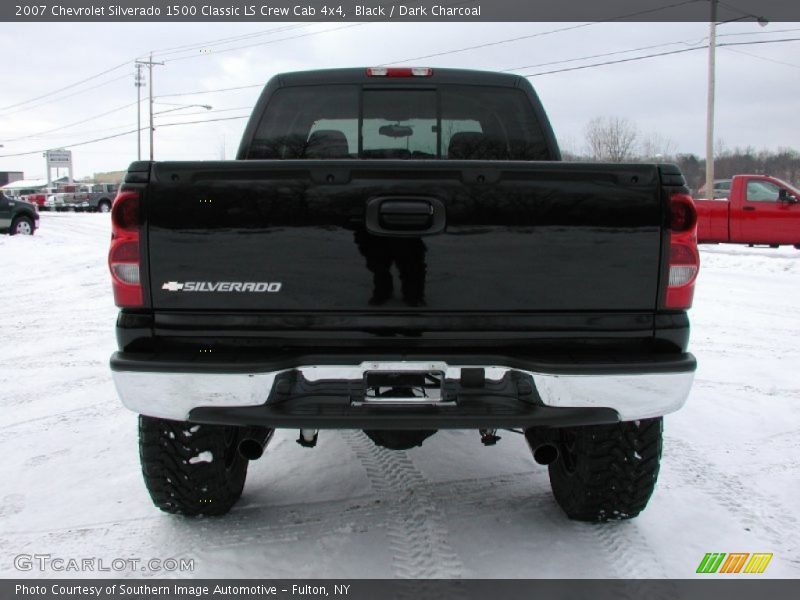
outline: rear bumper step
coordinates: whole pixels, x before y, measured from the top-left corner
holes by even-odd
[[[574,359],[555,362],[496,356],[461,356],[408,360],[397,358],[359,363],[356,356],[286,357],[276,360],[187,360],[180,357],[115,353],[110,361],[115,385],[125,406],[137,413],[157,417],[195,422],[275,427],[408,429],[427,428],[483,428],[549,426],[557,427],[586,424],[601,424],[661,416],[679,409],[688,397],[696,365],[692,354],[611,360]],[[379,371],[392,372],[440,370],[445,376],[440,400],[428,402],[392,403],[378,406],[366,399],[364,373]],[[485,378],[476,386],[473,375],[476,368],[484,368]]]

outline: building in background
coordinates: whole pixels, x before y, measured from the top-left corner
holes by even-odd
[[[35,193],[43,193],[47,191],[48,183],[46,179],[19,179],[1,186],[0,188],[5,195],[13,197],[18,197]]]
[[[11,171],[0,171],[0,188],[7,184],[21,180],[24,178],[24,173],[20,171],[21,172]]]

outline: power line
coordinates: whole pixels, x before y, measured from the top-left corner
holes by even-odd
[[[523,74],[522,77],[531,77],[579,70],[636,61],[665,56],[689,52],[704,49],[705,45],[696,47],[675,50],[647,55],[627,58],[566,68],[529,74]],[[716,45],[722,47],[746,45],[789,42],[796,41],[800,41],[800,38],[786,38],[788,39],[770,40],[763,40],[744,42],[730,42]]]
[[[239,110],[245,110],[252,111],[253,107],[251,106],[244,106],[242,107],[236,107],[221,109],[216,109],[200,111],[196,111],[187,113],[179,114],[175,114],[169,115],[172,117],[183,117],[200,114],[218,113],[225,112],[229,112]],[[155,114],[158,116],[158,113]]]
[[[177,126],[187,124],[197,124],[209,122],[243,119],[248,118],[250,114],[238,116],[181,122],[177,122],[160,124],[156,124],[156,129],[162,127]],[[68,148],[76,146],[80,146],[107,140],[137,132],[137,129],[133,129],[86,141],[77,142],[73,143],[59,144],[62,148]],[[49,147],[46,149],[27,151],[19,153],[5,154],[0,155],[0,158],[7,157],[22,156],[40,153],[52,148]],[[234,110],[252,109],[252,107],[234,107],[232,108],[190,113],[190,115],[203,114],[207,114],[207,112],[226,112]],[[112,131],[122,128],[131,126],[131,124],[127,124],[114,127],[82,132],[84,134],[94,132]],[[145,131],[149,127],[141,127],[138,131]]]
[[[115,71],[131,63],[127,61],[114,67],[113,67],[99,73],[53,91],[9,105],[0,108],[0,111],[2,111],[35,101],[40,99],[54,95],[62,91],[68,90],[88,81],[90,81],[108,73]]]
[[[111,135],[82,142],[72,143],[63,147],[70,148],[96,143],[102,141],[119,137],[120,137],[138,132],[134,129],[122,133]],[[43,153],[51,149],[50,147],[32,151],[28,151],[20,153],[6,154],[0,154],[0,158],[23,156]]]
[[[520,75],[523,77],[532,77],[551,74],[573,71],[610,65],[636,61],[652,58],[689,52],[705,48],[703,46],[675,50],[647,55],[614,60],[597,63],[547,71],[537,73]]]
[[[241,39],[246,39],[283,31],[312,26],[314,24],[306,24],[304,25],[286,26],[270,29],[266,31],[258,32],[225,38],[220,38],[212,40],[168,48],[160,51],[154,51],[164,55],[196,48],[210,46],[218,44],[232,43]],[[100,77],[129,65],[136,59],[132,59],[70,84],[43,94],[5,106],[0,107],[0,111],[4,111],[25,104],[54,95]]]
[[[154,50],[153,54],[163,57],[168,54],[181,53],[195,49],[224,44],[256,37],[311,27],[318,23],[289,25],[258,32],[203,42],[178,46],[161,50]],[[326,33],[348,28],[374,24],[372,22],[351,24],[340,27],[280,39],[222,50],[214,53],[216,54],[289,40]],[[449,3],[444,6],[455,6],[463,4],[473,4],[478,0],[465,0]],[[193,55],[172,59],[168,62],[192,58],[204,55]],[[687,0],[680,4],[686,4],[701,0]],[[420,0],[411,0],[408,4],[418,4]]]
[[[192,43],[159,50],[153,50],[153,54],[161,58],[173,54],[179,54],[193,50],[227,44],[248,39],[299,29],[307,28],[316,25],[316,23],[308,23],[310,24],[291,25],[272,28],[267,30],[223,38]]]
[[[61,126],[15,138],[11,138],[0,141],[5,142],[11,142],[26,139],[39,137],[46,134],[70,128],[76,125],[82,124],[127,108],[137,104],[134,102],[110,110],[106,112],[94,115],[85,119]]]
[[[182,122],[168,123],[159,125],[159,127],[165,127],[196,124],[224,121],[236,120],[249,118],[252,115],[242,115],[244,116],[226,117],[211,119]]]
[[[265,83],[261,83],[225,88],[221,88],[209,90],[199,90],[186,92],[163,94],[157,96],[154,98],[160,98],[202,94],[209,93],[214,93],[238,90],[255,88],[256,87],[264,87]]]
[[[384,66],[436,57],[478,49],[544,36],[563,32],[592,26],[597,24],[597,22],[590,22],[536,33],[481,44],[425,55],[408,58],[382,63],[377,66]]]
[[[606,20],[584,23],[531,34],[484,43],[440,52],[382,63],[377,66],[385,66],[400,63],[432,58],[478,49],[529,39],[590,27],[597,25],[635,17],[650,13],[663,11],[681,6],[698,2],[704,0],[683,0],[681,2],[618,16]]]
[[[502,69],[503,72],[510,72],[530,68],[540,67],[592,59],[640,51],[681,44],[696,46],[706,43],[707,38],[704,37],[697,40],[681,40],[622,50],[573,58],[522,66],[506,69]],[[770,34],[789,32],[800,31],[800,28],[792,28],[765,32],[750,32],[732,33],[720,35],[717,37],[725,37],[749,35]]]
[[[722,34],[717,35],[718,38],[723,37],[740,36],[763,35],[770,35],[780,33],[793,32],[800,31],[800,28],[787,28],[785,29],[781,29],[765,31],[760,31],[742,32]],[[708,38],[703,36],[702,40],[706,40]]]
[[[756,40],[745,42],[730,42],[716,45],[719,47],[737,46],[746,45],[757,45],[774,43],[778,43],[800,41],[800,37],[795,38],[785,38],[774,40]]]
[[[684,43],[685,42],[669,42],[647,46],[598,54],[541,63],[516,67],[502,70],[504,72],[511,72],[526,69],[580,61],[622,54],[647,50]]]
[[[85,88],[73,93],[33,105],[34,106],[24,106],[0,116],[4,117],[40,107],[49,104],[82,94],[87,92],[110,84],[122,79],[126,79],[130,76],[126,74],[121,76],[96,85]]]
[[[77,86],[128,65],[132,61],[127,61],[114,67],[69,85],[33,98],[0,108],[0,112],[19,106],[23,107],[5,114],[9,115],[36,108],[74,96],[111,83],[127,77],[126,75],[110,80],[99,85],[86,88],[74,93],[30,106],[24,106],[31,102],[54,95]],[[368,25],[372,23],[357,23],[338,27],[264,42],[220,50],[216,54],[269,44],[327,33],[359,26]],[[240,36],[242,39],[308,27],[315,24],[280,27],[256,34],[251,34]],[[166,61],[173,62],[206,55],[201,54],[179,57]],[[210,43],[187,45],[187,49],[212,45],[215,40]],[[222,38],[222,40],[230,39],[236,42],[235,38]]]
[[[800,69],[800,65],[795,64],[782,61],[775,59],[754,54],[740,50],[733,49],[731,48],[727,48],[728,51],[740,54],[754,58],[773,63],[791,67]]]
[[[84,137],[88,134],[105,133],[113,133],[119,130],[126,130],[137,125],[135,122],[126,122],[126,123],[114,126],[109,126],[93,129],[83,130],[62,135],[52,136],[45,136],[45,139],[54,139],[52,146],[65,146],[64,140],[68,141],[71,139],[80,139]],[[181,114],[171,114],[170,117],[182,117],[203,114],[229,112],[237,110],[243,110],[252,111],[252,106],[235,107],[220,109],[213,109],[209,111],[200,111]],[[39,139],[39,135],[31,135],[29,139]],[[156,113],[155,117],[158,119],[162,116]],[[156,120],[156,128],[161,126]],[[145,126],[140,130],[146,130]]]
[[[278,43],[291,40],[329,33],[346,29],[368,25],[373,23],[355,23],[352,24],[331,28],[325,30],[312,32],[284,38],[262,42],[220,50],[214,53],[214,55],[260,46]],[[196,54],[179,57],[165,61],[169,63],[211,55]]]
[[[136,127],[136,122],[127,122],[123,124],[116,125],[77,131],[75,132],[61,134],[54,136],[44,136],[41,138],[31,138],[32,141],[37,142],[41,140],[47,140],[51,148],[63,146],[71,140],[79,141],[86,138],[87,135],[91,135],[105,133],[109,134]],[[147,130],[144,126],[141,130]]]

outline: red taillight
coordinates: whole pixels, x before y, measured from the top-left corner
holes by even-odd
[[[139,192],[131,190],[121,190],[115,198],[112,207],[112,237],[117,233],[122,231],[135,232],[138,238],[139,218]]]
[[[697,222],[697,215],[693,199],[689,194],[674,194],[671,198],[671,221],[670,225],[673,232],[684,232],[692,230],[695,226]]]
[[[428,67],[373,67],[366,69],[367,76],[372,77],[430,77],[433,73],[433,69]]]
[[[112,279],[112,284],[116,305],[120,307],[138,307],[143,305],[143,295],[140,276],[140,251],[139,240],[140,236],[139,193],[133,190],[120,190],[113,203],[112,210],[112,224],[111,245],[108,258]]]
[[[693,298],[695,281],[699,270],[699,257],[696,234],[697,216],[693,200],[688,194],[675,194],[671,197],[670,214],[670,246],[668,283],[665,300],[665,307],[675,309],[686,309],[691,307]]]

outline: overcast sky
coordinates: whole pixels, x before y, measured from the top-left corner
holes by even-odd
[[[24,157],[7,155],[60,147],[135,129],[136,115],[133,60],[155,50],[155,59],[167,63],[155,69],[155,96],[260,84],[282,71],[392,63],[497,70],[528,74],[699,46],[705,42],[708,26],[702,23],[605,23],[429,58],[418,57],[577,25],[550,23],[470,24],[443,23],[303,24],[302,28],[287,23],[152,24],[0,24],[0,51],[4,58],[0,108],[0,170],[23,170],[27,178],[45,175],[44,159],[39,152]],[[677,151],[704,154],[707,53],[702,49],[652,59],[531,77],[564,149],[583,151],[585,124],[596,115],[630,118],[644,137],[654,134],[670,139]],[[716,136],[727,147],[800,148],[800,42],[719,48],[717,55],[717,107]],[[172,111],[156,117],[156,159],[191,160],[233,158],[246,119],[167,127],[171,123],[247,115],[261,91],[257,86],[241,90],[157,98],[156,111]],[[73,148],[76,177],[125,168],[136,156],[136,134]],[[766,27],[740,22],[719,27],[720,43],[800,37],[799,23],[772,23]],[[125,66],[55,95],[10,107],[128,62]],[[546,66],[537,65],[645,47],[650,49]],[[201,44],[205,46],[166,54],[164,49]],[[230,43],[213,42],[221,38],[252,35]],[[49,133],[42,132],[85,120],[82,124]],[[142,132],[143,157],[147,157],[147,135]],[[212,105],[212,110],[176,105]],[[142,105],[143,125],[147,120],[146,103]]]

